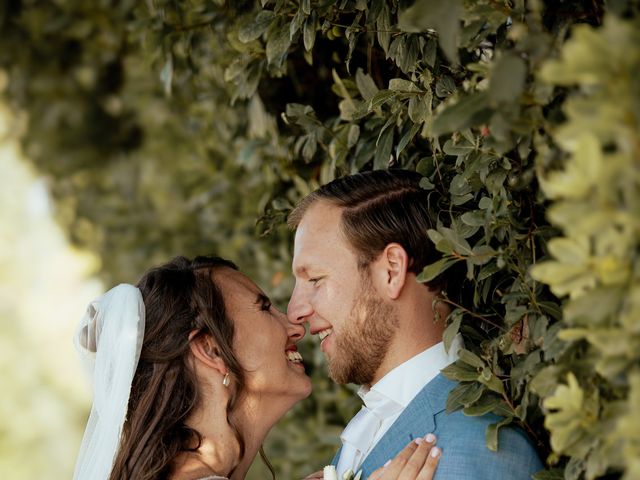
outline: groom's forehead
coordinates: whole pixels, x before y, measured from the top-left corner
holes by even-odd
[[[325,231],[340,224],[343,208],[338,206],[331,202],[324,200],[318,200],[308,207],[301,219],[297,229],[297,233],[301,231],[310,231],[314,232],[321,231]]]

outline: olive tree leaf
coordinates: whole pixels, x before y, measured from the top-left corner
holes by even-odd
[[[458,352],[460,360],[474,367],[481,369],[485,367],[485,363],[482,359],[472,352],[468,350],[463,348]]]
[[[400,154],[411,141],[415,136],[421,127],[419,124],[414,124],[402,137],[398,143],[396,147],[396,158],[398,158]]]
[[[361,68],[358,68],[356,72],[355,79],[357,87],[360,93],[365,101],[370,102],[379,91],[373,79],[369,74],[365,74]]]
[[[382,7],[376,22],[376,30],[377,38],[379,43],[386,55],[387,55],[391,38],[391,16],[387,2],[382,2]]]
[[[462,383],[452,389],[449,394],[446,403],[446,410],[448,414],[458,409],[471,404],[478,400],[485,390],[484,386],[475,382],[469,383]]]
[[[305,21],[303,31],[303,38],[304,46],[306,51],[311,51],[314,45],[315,41],[316,32],[318,27],[317,19],[317,15],[315,9],[311,14]]]
[[[389,90],[380,90],[374,94],[370,101],[369,108],[370,111],[375,109],[379,107],[397,95],[397,92]]]
[[[527,69],[525,62],[518,56],[509,52],[504,52],[499,56],[492,69],[489,90],[489,97],[493,102],[498,103],[512,102],[516,101],[523,90]]]
[[[464,96],[455,103],[449,105],[434,118],[432,129],[432,135],[440,135],[456,131],[485,122],[489,118],[491,111],[489,107],[490,98],[487,92],[475,92]]]
[[[456,361],[448,366],[441,370],[441,373],[448,378],[452,380],[463,382],[474,382],[477,378],[478,372],[477,368],[475,368],[464,362],[460,361]]]
[[[238,32],[238,37],[241,42],[248,43],[260,37],[264,33],[265,33],[274,20],[275,16],[274,12],[269,10],[261,10],[253,19],[241,27]]]
[[[422,32],[431,29],[438,33],[439,44],[450,62],[457,64],[459,60],[457,49],[460,35],[460,23],[462,11],[462,2],[458,0],[417,0],[412,6],[400,12],[398,20],[398,24],[401,30],[409,32]]]
[[[498,451],[498,436],[500,428],[501,428],[512,423],[514,417],[507,417],[500,421],[492,424],[487,427],[486,434],[486,445],[489,450],[494,451]]]
[[[291,45],[290,30],[288,24],[283,24],[273,30],[269,35],[266,46],[266,55],[268,64],[279,68],[283,63],[289,48]]]
[[[457,309],[452,312],[450,316],[448,325],[443,333],[443,341],[445,349],[448,352],[450,349],[453,341],[458,334],[463,316],[461,311]]]
[[[374,169],[386,169],[389,163],[393,145],[394,128],[391,126],[382,131],[377,142],[377,147],[374,158]]]
[[[428,282],[432,280],[452,266],[460,260],[455,258],[447,257],[443,257],[443,258],[429,265],[425,266],[422,272],[417,276],[416,280],[420,282]]]

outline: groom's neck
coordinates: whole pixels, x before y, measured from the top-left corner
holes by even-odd
[[[437,293],[429,290],[423,285],[417,284],[411,286],[395,307],[398,318],[398,325],[384,359],[368,387],[372,386],[392,370],[420,353],[442,341],[446,317],[450,311],[446,305],[437,302],[438,315],[434,314],[433,306]]]

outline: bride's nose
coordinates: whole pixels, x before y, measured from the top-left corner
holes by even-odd
[[[300,341],[304,337],[305,333],[305,326],[298,324],[294,324],[288,323],[287,332],[290,339],[296,343]]]

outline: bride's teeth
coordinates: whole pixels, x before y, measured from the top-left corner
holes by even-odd
[[[291,350],[290,350],[286,352],[287,358],[290,361],[294,363],[301,363],[303,360],[302,356],[299,352]]]

